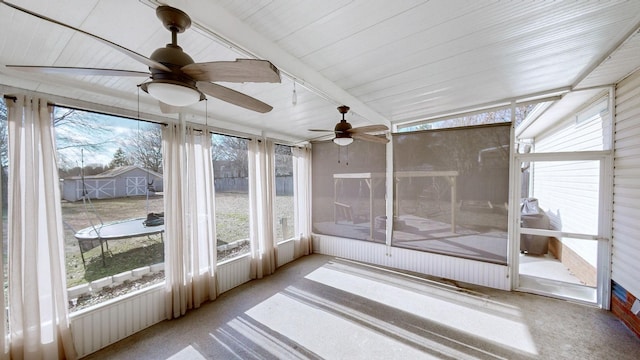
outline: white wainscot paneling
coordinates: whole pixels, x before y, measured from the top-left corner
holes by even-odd
[[[250,279],[250,263],[251,259],[249,254],[243,256],[220,263],[217,268],[218,284],[218,290],[220,294],[251,280]]]
[[[99,306],[76,312],[70,316],[71,328],[76,349],[80,357],[85,356],[146,328],[165,319],[165,297],[164,284],[159,284],[104,303]]]
[[[165,312],[165,287],[164,283],[133,292],[122,297],[114,299],[93,307],[73,313],[70,315],[71,327],[75,346],[79,356],[82,357],[92,353],[166,319]],[[220,293],[227,291],[250,280],[250,256],[247,255],[218,264],[217,270]]]
[[[341,238],[315,234],[313,238],[313,246],[314,252],[397,269],[412,271],[424,274],[478,285],[505,290],[511,290],[508,275],[508,266],[460,258],[437,254],[394,247],[387,247],[386,245],[357,240]]]
[[[277,249],[277,267],[282,266],[294,260],[294,252],[295,240],[292,239],[279,243]]]

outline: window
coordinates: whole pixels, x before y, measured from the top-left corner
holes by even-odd
[[[276,233],[276,242],[280,242],[294,237],[294,208],[293,165],[292,151],[290,146],[275,144],[275,184],[276,188],[275,195],[275,212],[274,217]]]
[[[5,300],[4,304],[7,304],[7,259],[8,244],[7,240],[8,208],[8,160],[8,133],[7,110],[4,99],[0,98],[0,207],[0,212],[1,226],[0,231],[2,242],[2,257],[3,291],[3,296]],[[8,326],[8,322],[4,325]]]
[[[72,312],[139,288],[163,281],[164,246],[162,237],[164,208],[160,125],[118,117],[59,107],[54,109],[54,121],[62,202],[62,215],[65,228],[65,246],[67,283]]]
[[[511,108],[507,107],[490,111],[483,111],[476,113],[471,113],[449,118],[440,118],[433,120],[429,120],[419,123],[414,123],[398,127],[398,132],[408,132],[426,130],[444,129],[449,128],[506,123],[511,122]],[[533,109],[536,105],[519,105],[515,107],[515,120],[516,124],[520,124]]]
[[[218,249],[217,260],[222,261],[248,253],[250,249],[250,244],[249,240],[250,234],[249,222],[248,145],[249,140],[237,137],[218,134],[212,134],[212,155],[213,159],[216,215],[215,215]]]
[[[339,146],[330,141],[313,143],[312,152],[312,228],[315,233],[376,242],[384,242],[386,221],[385,214],[385,192],[386,145],[377,143],[355,140],[350,146]]]

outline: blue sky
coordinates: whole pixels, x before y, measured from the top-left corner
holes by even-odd
[[[84,165],[107,165],[113,159],[113,155],[119,147],[124,147],[126,140],[136,136],[138,131],[142,131],[150,125],[146,122],[113,116],[82,111],[78,111],[73,116],[73,120],[62,125],[56,127],[56,139],[59,156],[66,166],[72,167],[81,166],[82,158],[84,158]],[[81,144],[98,144],[96,149],[86,146],[77,146]],[[59,112],[63,112],[67,109],[56,109],[57,117]]]

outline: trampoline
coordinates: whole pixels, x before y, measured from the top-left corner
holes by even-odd
[[[89,227],[77,231],[74,236],[78,240],[84,266],[86,266],[83,252],[93,249],[94,247],[101,246],[103,264],[105,264],[104,246],[106,245],[108,252],[108,241],[160,234],[162,240],[164,229],[164,224],[149,226],[145,225],[148,218],[141,217],[119,221],[116,221]]]

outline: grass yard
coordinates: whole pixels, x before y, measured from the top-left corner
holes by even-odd
[[[105,265],[103,265],[100,246],[85,252],[86,270],[83,264],[81,254],[77,240],[74,236],[75,232],[81,229],[106,223],[139,217],[146,217],[147,212],[163,212],[163,198],[159,196],[153,196],[147,201],[146,197],[134,197],[99,200],[70,202],[63,201],[61,205],[65,230],[65,242],[67,286],[70,287],[136,268],[163,262],[164,258],[163,244],[160,236],[140,237],[121,240],[115,240],[108,242],[109,252],[105,247]]]
[[[163,212],[163,196],[153,196],[148,200],[144,197],[133,197],[98,200],[93,200],[89,203],[63,201],[62,206],[63,220],[65,224],[65,241],[67,284],[70,287],[137,268],[163,262],[164,258],[164,245],[161,237],[157,235],[118,240],[108,241],[109,252],[105,250],[105,265],[103,265],[100,246],[85,252],[86,270],[83,264],[78,242],[74,236],[75,232],[81,229],[102,223],[117,221],[139,217],[146,217],[147,212]],[[216,228],[218,245],[249,238],[249,202],[247,194],[237,193],[218,193],[216,197]],[[276,212],[274,221],[277,239],[282,239],[283,231],[281,219],[285,218],[288,229],[284,229],[284,233],[293,235],[293,196],[277,196],[275,202]],[[240,254],[234,253],[234,257]]]

